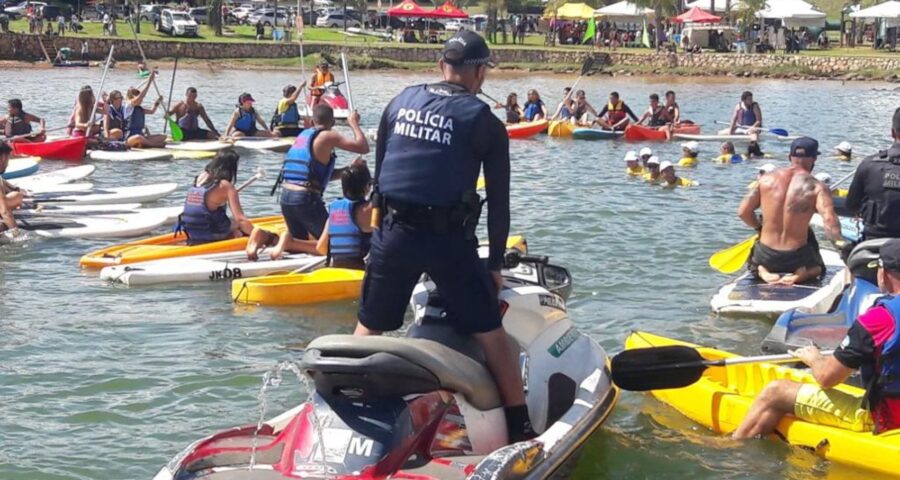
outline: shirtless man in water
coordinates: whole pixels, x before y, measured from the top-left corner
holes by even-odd
[[[760,232],[760,237],[753,249],[748,267],[765,282],[791,285],[801,283],[824,274],[824,265],[815,236],[809,226],[810,218],[817,212],[823,217],[827,237],[840,249],[845,248],[846,241],[842,238],[840,225],[833,206],[831,193],[826,185],[814,178],[811,173],[818,155],[818,142],[812,138],[802,137],[792,142],[790,154],[791,166],[779,169],[761,176],[757,187],[746,196],[739,207],[738,214],[744,223]],[[758,219],[755,212],[760,207],[762,211],[762,219]]]

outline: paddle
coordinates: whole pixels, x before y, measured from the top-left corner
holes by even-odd
[[[500,102],[491,96],[486,93],[482,90],[480,90],[479,93],[481,95],[492,101],[496,104],[501,104]]]
[[[347,89],[347,95],[349,107],[351,114],[354,110],[354,105],[352,91],[350,82],[349,71],[348,67],[345,53],[341,51],[341,57],[342,67],[344,71],[345,82]]]
[[[261,179],[265,179],[266,173],[262,166],[258,166],[254,175],[247,180],[236,189],[239,192],[256,181]]]
[[[168,116],[168,106],[163,113],[165,123],[163,133],[165,133],[167,125],[171,130],[171,137],[175,142],[179,142],[183,140],[184,136],[183,132],[178,123]],[[162,96],[154,77],[153,84],[154,88],[159,97],[163,97]],[[170,103],[170,101],[166,103]]]
[[[578,84],[585,75],[593,68],[594,62],[594,56],[588,56],[582,65],[581,71],[578,77],[570,88],[569,92],[567,94],[564,98],[562,102],[563,103],[567,102],[574,92]],[[558,112],[549,120],[556,120],[558,116]]]
[[[169,96],[166,103],[166,108],[164,114],[168,124],[172,131],[172,137],[176,142],[181,141],[184,137],[183,132],[177,122],[168,119],[167,115],[171,107],[171,102],[174,85],[174,82],[177,71],[179,57],[176,56],[173,68],[172,76],[170,82]],[[166,133],[165,125],[163,133]]]
[[[114,45],[111,45],[110,49],[104,70],[101,79],[100,86],[97,92],[98,95],[102,95],[103,86],[104,86],[106,77],[112,60],[114,51]],[[90,132],[93,127],[98,102],[97,102],[95,97],[94,103],[88,122],[85,134],[90,137]]]
[[[642,391],[681,388],[691,385],[701,378],[705,370],[711,367],[722,367],[752,363],[791,363],[799,361],[797,357],[790,354],[735,358],[714,360],[707,360],[694,348],[681,345],[664,346],[626,350],[613,357],[611,364],[612,379],[620,388],[631,391]],[[831,355],[834,351],[823,351],[821,355]]]
[[[769,130],[764,129],[761,131],[767,132],[773,134],[777,136],[782,136],[784,137],[789,136],[789,132],[786,129],[780,128],[767,129]],[[716,124],[729,125],[730,127],[730,122],[715,121]],[[753,127],[745,126],[740,125],[735,128],[742,129],[748,129]]]

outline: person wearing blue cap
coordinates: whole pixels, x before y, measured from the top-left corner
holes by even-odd
[[[401,328],[411,293],[423,272],[435,282],[458,332],[472,335],[482,348],[504,405],[510,442],[520,441],[535,436],[529,419],[517,357],[502,326],[498,294],[502,286],[501,270],[510,223],[510,168],[509,145],[504,125],[477,96],[493,63],[489,49],[482,36],[463,29],[445,43],[439,65],[445,81],[408,87],[390,102],[383,113],[377,134],[374,203],[383,216],[375,215],[377,229],[372,236],[369,259],[363,283],[356,335],[376,335]],[[475,187],[482,167],[487,187],[489,251],[487,269],[478,255],[475,231],[483,205]]]
[[[852,214],[861,216],[863,223],[862,239],[866,240],[889,237],[893,238],[900,237],[900,107],[893,113],[891,134],[894,142],[892,146],[864,159],[859,166],[849,188],[845,206]]]
[[[760,233],[748,263],[749,270],[764,282],[793,285],[817,278],[825,273],[825,268],[814,233],[808,225],[814,213],[818,213],[823,217],[827,237],[842,251],[850,244],[842,237],[840,225],[834,208],[830,189],[811,174],[819,153],[817,140],[807,137],[802,137],[793,141],[789,156],[791,165],[761,176],[756,187],[751,190],[738,207],[738,215],[748,225]],[[756,216],[756,209],[762,210],[762,219]]]

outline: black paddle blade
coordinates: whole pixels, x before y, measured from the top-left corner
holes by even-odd
[[[612,378],[616,385],[625,390],[634,391],[643,391],[676,388],[680,388],[691,385],[700,379],[707,366],[702,356],[693,348],[685,346],[674,345],[668,346],[633,349],[624,351],[613,357],[611,364]]]
[[[582,76],[585,75],[593,69],[594,62],[595,60],[593,55],[588,55],[582,66],[581,73]]]

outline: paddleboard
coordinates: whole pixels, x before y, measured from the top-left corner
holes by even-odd
[[[233,145],[231,143],[216,141],[185,141],[183,142],[176,142],[168,143],[164,148],[173,150],[188,151],[215,152],[232,148]]]
[[[755,278],[751,273],[747,272],[734,281],[724,286],[711,298],[710,305],[714,312],[725,315],[742,315],[777,316],[788,310],[794,309],[808,313],[825,313],[845,288],[844,274],[845,266],[838,252],[822,249],[820,251],[826,267],[826,275],[820,280],[815,280],[799,285],[790,286],[784,285],[769,285]]]
[[[175,160],[201,159],[201,160],[213,158],[217,153],[213,151],[206,151],[176,150],[168,148],[163,149],[142,149],[141,152],[154,152],[172,155],[172,159]]]
[[[26,177],[36,173],[39,168],[38,163],[41,159],[37,157],[23,157],[19,158],[11,158],[5,171],[1,176],[3,179],[8,180]]]
[[[99,215],[122,214],[132,213],[141,207],[140,203],[109,204],[105,205],[79,205],[57,204],[42,204],[38,205],[25,203],[19,211],[26,212],[34,212],[38,213],[45,212],[53,214],[67,213],[89,215]]]
[[[70,167],[48,172],[32,175],[17,179],[11,183],[27,190],[31,190],[50,185],[58,185],[73,182],[90,176],[97,168],[93,165],[79,165],[81,166]]]
[[[283,259],[274,261],[270,259],[268,249],[260,252],[259,261],[248,261],[246,254],[242,251],[184,257],[105,267],[100,271],[100,279],[108,281],[133,286],[138,286],[171,283],[206,283],[254,277],[276,273],[288,273],[301,268],[309,268],[315,263],[323,261],[325,257],[302,254],[286,254]]]
[[[727,141],[738,142],[751,142],[751,136],[744,134],[725,135],[711,134],[694,134],[676,133],[672,136],[677,139],[691,141],[716,141],[723,142]]]
[[[604,130],[589,128],[575,128],[572,133],[572,138],[586,140],[606,140],[622,138],[624,135],[624,131],[618,131]]]
[[[135,149],[124,151],[107,151],[95,150],[89,151],[88,156],[91,160],[98,161],[164,161],[173,159],[173,155],[168,151],[164,149],[149,149],[145,150]]]
[[[93,184],[87,183],[72,183],[70,184],[40,185],[35,186],[31,188],[26,188],[29,192],[34,194],[43,193],[52,193],[75,192],[83,192],[91,190],[93,188]]]
[[[126,203],[142,203],[154,201],[169,195],[179,186],[175,182],[149,185],[103,189],[81,192],[61,192],[36,194],[33,198],[33,203],[72,203],[86,205],[92,204],[96,205]]]
[[[289,150],[294,141],[293,139],[279,138],[246,138],[236,139],[234,143],[235,147],[253,150],[264,150],[278,152],[285,152]]]
[[[139,236],[147,233],[163,225],[167,218],[162,214],[152,215],[141,213],[129,213],[131,214],[76,217],[55,216],[27,214],[17,215],[16,220],[20,228],[45,238],[119,238]]]

